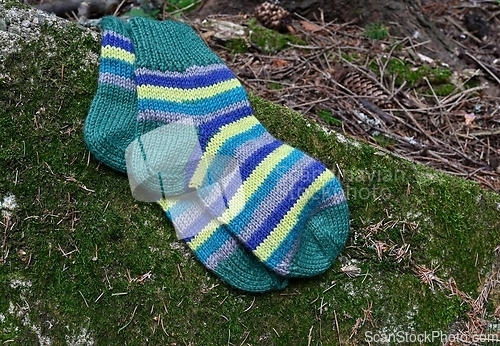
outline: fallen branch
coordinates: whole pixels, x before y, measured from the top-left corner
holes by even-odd
[[[49,3],[43,3],[39,5],[35,5],[36,8],[50,13],[54,13],[58,16],[63,18],[72,17],[72,14],[76,13],[79,18],[86,18],[99,17],[110,14],[113,14],[121,1],[115,0],[60,0]]]

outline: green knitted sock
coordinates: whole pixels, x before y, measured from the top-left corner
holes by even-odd
[[[125,149],[134,138],[137,124],[137,97],[134,70],[135,53],[129,30],[129,25],[113,17],[104,17],[101,22],[103,33],[99,72],[99,81],[98,88],[85,123],[84,132],[85,140],[90,151],[98,160],[120,172],[126,172]],[[231,285],[244,291],[259,292],[284,288],[287,281],[270,271],[249,252],[212,216],[208,213],[200,201],[177,198],[171,212],[175,217],[171,218],[176,229],[182,234],[193,234],[186,242],[199,260],[219,277]],[[200,247],[195,245],[201,238],[205,239],[208,232],[211,238]]]
[[[204,43],[188,25],[173,21],[158,22],[134,17],[130,22],[137,58],[135,66],[138,95],[138,131],[136,139],[127,150],[127,168],[132,188],[141,196],[168,197],[161,203],[168,214],[175,218],[177,214],[170,211],[178,209],[173,197],[196,191],[203,203],[219,221],[268,267],[283,276],[295,277],[316,275],[328,269],[340,252],[348,237],[349,219],[347,203],[338,179],[320,162],[272,137],[252,114],[252,110],[243,88],[231,71]],[[201,248],[211,239],[209,231],[192,243],[196,249]]]
[[[137,97],[134,70],[135,53],[130,39],[129,28],[128,24],[110,17],[105,17],[100,21],[103,32],[99,71],[98,87],[84,125],[84,139],[90,151],[95,158],[112,168],[120,172],[126,172],[125,158],[125,148],[133,140],[136,124],[133,114],[137,113]]]

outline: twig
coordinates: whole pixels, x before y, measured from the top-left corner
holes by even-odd
[[[250,333],[251,332],[247,331],[244,333],[246,334],[245,337],[240,345],[241,346],[243,346],[248,337]]]
[[[334,310],[335,325],[336,327],[338,341],[338,345],[341,346],[340,332],[338,322],[336,310]]]
[[[95,303],[104,295],[104,291],[103,290],[99,296],[98,296],[94,302]]]
[[[198,1],[192,3],[185,7],[177,9],[177,10],[170,12],[169,11],[169,16],[172,16],[178,13],[180,13],[184,12],[197,5],[201,2],[202,2],[202,0],[198,0]]]
[[[460,146],[463,152],[464,150],[457,136],[455,131],[452,131],[454,129],[453,128],[448,115],[448,112],[444,113],[446,114],[440,113],[442,114],[440,115],[445,117],[449,127],[450,127],[450,132],[451,130],[452,132],[453,137],[454,136],[457,142]],[[424,77],[424,81],[425,80],[435,99],[438,105],[440,104],[440,101],[435,92],[434,89],[431,84],[427,77]]]
[[[467,136],[462,134],[458,134],[459,136],[468,137],[475,137],[488,136],[499,135],[500,133],[500,128],[498,129],[487,131],[481,131],[469,132]]]
[[[82,291],[78,291],[81,296],[82,297],[87,308],[90,306],[88,304],[87,301],[84,296],[81,292]]]
[[[491,76],[493,77],[498,84],[500,84],[500,79],[487,67],[479,60],[468,52],[465,53],[465,54],[472,59]]]
[[[308,338],[308,344],[306,345],[310,346],[312,341],[312,331],[314,327],[314,325],[312,325],[309,331]]]
[[[132,321],[135,315],[136,311],[138,307],[138,305],[137,305],[134,310],[130,319],[128,323],[127,323],[116,332],[119,333],[120,333],[120,331],[127,327]]]
[[[113,16],[116,16],[123,5],[127,0],[122,0],[115,10],[113,14]]]
[[[178,274],[179,272],[179,277],[182,281],[183,280],[183,276],[181,271],[180,266],[181,265],[177,264]]]
[[[111,296],[117,296],[126,295],[129,293],[127,292],[120,292],[118,293],[112,293]]]
[[[170,336],[167,332],[163,324],[163,318],[160,317],[160,322],[162,329],[166,336]]]
[[[252,302],[249,307],[248,307],[242,312],[246,312],[250,310],[253,306],[255,302],[255,298],[256,299],[254,295],[254,298]]]
[[[332,285],[325,289],[323,292],[324,293],[328,292],[329,290],[336,286],[336,283],[334,282],[333,281]]]

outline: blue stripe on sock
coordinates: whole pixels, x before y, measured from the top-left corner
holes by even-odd
[[[238,156],[235,152],[242,146],[245,146],[247,142],[254,139],[259,137],[267,131],[259,124],[252,127],[243,132],[236,135],[225,141],[216,154],[218,156],[223,160],[213,160],[213,161],[208,168],[208,172],[217,172],[224,167],[220,167],[222,161],[227,165],[233,164],[229,161],[225,160],[225,158],[233,159]],[[206,183],[213,183],[211,180]],[[240,175],[239,180],[243,179]],[[241,167],[238,167],[240,171],[241,173]],[[206,177],[206,179],[210,179],[209,177]]]
[[[258,188],[245,205],[245,207],[232,222],[239,224],[246,224],[255,217],[253,216],[257,209],[261,208],[265,199],[268,195],[275,187],[283,177],[283,173],[287,171],[289,166],[290,166],[297,162],[304,154],[298,150],[294,150],[280,162],[276,166],[271,173],[267,176],[265,180]],[[259,220],[260,226],[256,229],[254,234],[247,241],[250,246],[254,249],[258,243],[255,244],[255,237],[257,232],[263,232],[268,233],[263,237],[267,236],[272,229],[271,227],[273,223],[268,220]],[[268,218],[275,218],[275,209],[277,206],[272,205],[273,211]],[[269,224],[269,227],[263,230],[261,226]]]
[[[133,65],[127,63],[120,59],[104,58],[100,62],[99,72],[105,73],[109,73],[117,75],[123,77],[131,79],[134,77],[133,72]]]
[[[251,155],[240,167],[240,172],[242,176],[242,181],[245,181],[260,163],[272,152],[277,148],[284,144],[277,140],[264,146]],[[225,153],[220,153],[223,154]]]
[[[242,183],[246,179],[265,158],[277,148],[283,144],[278,140],[272,142],[261,147],[257,150],[242,163],[241,162],[239,166],[241,177]],[[236,146],[234,148],[226,149],[229,150],[225,152],[221,151],[215,154],[232,157],[230,153],[237,149],[240,146]],[[244,145],[244,142],[239,144]]]
[[[294,243],[302,230],[309,217],[315,217],[311,214],[318,204],[320,204],[325,198],[325,194],[333,194],[340,193],[342,189],[338,180],[331,187],[325,187],[327,191],[323,189],[318,191],[311,197],[303,210],[298,216],[298,220],[301,220],[301,222],[296,223],[288,235],[268,259],[266,262],[269,266],[275,267],[279,265],[284,259]],[[345,201],[340,204],[331,206],[330,208],[336,208],[342,210],[347,210],[347,202]],[[343,214],[346,212],[344,211],[338,214]]]
[[[211,138],[218,132],[220,131],[221,127],[225,125],[230,124],[240,119],[244,118],[253,114],[253,109],[249,106],[245,106],[225,114],[226,115],[216,117],[212,120],[205,123],[200,124],[199,128],[200,142],[201,148],[205,151],[206,146]]]
[[[254,126],[239,134],[225,141],[223,145],[220,148],[217,154],[233,158],[236,157],[236,151],[240,146],[244,146],[247,141],[260,137],[264,133],[266,132],[265,128],[262,125],[258,124]]]
[[[306,173],[294,186],[289,197],[282,200],[278,205],[274,206],[274,212],[267,220],[263,220],[261,225],[248,241],[249,246],[254,250],[268,236],[270,231],[276,227],[280,221],[293,206],[304,191],[326,168],[320,163],[316,161],[306,169]],[[275,169],[258,190],[256,201],[248,204],[249,206],[256,202],[252,211],[259,207],[266,194],[265,189],[272,189],[278,182],[281,177],[282,170],[288,170],[302,155],[290,155],[279,165]],[[308,202],[308,205],[315,199],[311,198]],[[245,216],[252,217],[252,213]],[[298,153],[304,154],[297,150]]]
[[[174,88],[191,89],[205,87],[213,85],[217,83],[229,80],[235,78],[235,75],[228,69],[224,69],[226,70],[211,71],[203,75],[193,75],[185,74],[184,76],[174,77],[159,76],[159,75],[149,73],[137,74],[137,85],[149,85]]]
[[[106,33],[103,37],[102,39],[102,43],[101,44],[103,47],[108,45],[111,46],[120,48],[126,50],[127,52],[134,53],[134,48],[131,42],[131,41],[123,39],[117,36],[110,34]]]
[[[215,233],[211,236],[195,251],[198,258],[202,263],[206,263],[209,257],[219,249],[223,245],[229,240],[231,236],[229,232],[220,230],[220,227],[224,226],[219,226]]]

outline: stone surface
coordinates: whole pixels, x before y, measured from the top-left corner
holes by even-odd
[[[27,7],[23,9],[15,7],[11,7],[12,1],[0,0],[0,62],[10,53],[18,51],[22,43],[27,43],[40,39],[43,26],[52,27],[57,30],[67,27],[68,25],[75,26],[70,22],[55,15],[35,9]],[[96,33],[93,34],[97,37]],[[83,28],[81,30],[87,30]]]
[[[68,33],[68,39],[77,40],[81,37],[88,36],[92,37],[97,43],[100,37],[98,32],[79,26],[74,23],[51,14],[35,9],[27,7],[22,8],[12,6],[21,6],[11,0],[0,0],[0,83],[8,83],[13,80],[9,66],[5,66],[6,59],[9,55],[20,52],[25,45],[34,44],[40,45],[44,48],[43,53],[46,58],[51,56],[57,48],[54,37],[54,33],[63,34]],[[93,52],[89,52],[88,49],[82,49],[81,62],[83,68],[88,68],[95,69],[99,57]],[[50,30],[51,34],[45,35],[44,32]],[[32,81],[32,78],[27,78],[28,82]],[[28,69],[28,62],[24,67]]]

